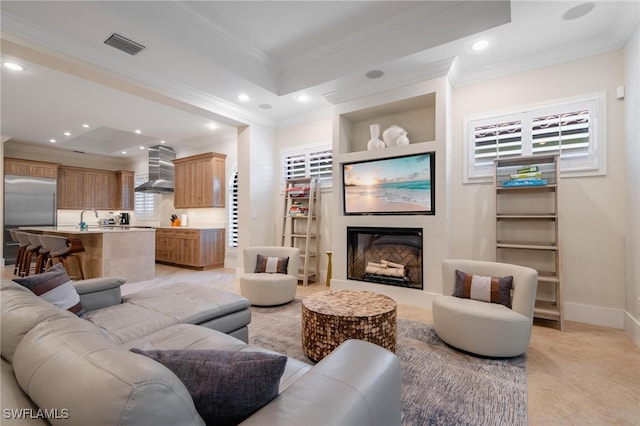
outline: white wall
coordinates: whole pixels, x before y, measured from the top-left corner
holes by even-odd
[[[279,184],[281,177],[281,154],[283,150],[294,149],[323,145],[332,145],[332,122],[331,117],[288,128],[280,129],[276,132],[276,143],[277,149],[274,166]],[[320,282],[324,282],[326,278],[327,264],[328,259],[325,252],[332,250],[332,243],[331,239],[333,195],[330,186],[323,186],[320,192],[320,215],[319,228],[320,242],[319,256],[320,264],[319,268]],[[275,209],[274,214],[277,219],[276,227],[277,239],[275,243],[279,244],[282,233],[282,216],[284,212],[284,193],[278,188],[276,195]]]
[[[635,342],[640,346],[640,119],[640,29],[637,27],[624,49],[624,66],[626,94],[625,99],[625,141],[626,157],[628,210],[626,239],[625,244],[627,266],[625,283],[626,303],[625,329]]]
[[[621,51],[613,52],[458,88],[453,91],[452,196],[451,254],[456,257],[495,260],[495,208],[492,184],[462,184],[463,150],[463,118],[468,115],[488,113],[606,90],[606,106],[607,176],[562,179],[560,191],[560,242],[562,258],[564,314],[566,319],[595,323],[621,328],[625,303],[625,242],[627,214],[624,208],[626,183],[624,141],[623,102],[616,99],[616,88],[624,83]]]
[[[274,196],[277,192],[278,182],[277,172],[273,166],[276,157],[275,130],[254,123],[238,131],[239,212],[239,249],[244,247],[276,244],[276,232],[274,210]],[[238,265],[241,265],[240,255]]]
[[[416,306],[429,306],[433,298],[442,292],[441,268],[442,260],[449,255],[450,237],[448,233],[451,203],[448,198],[447,166],[449,162],[449,107],[450,88],[448,80],[444,77],[374,94],[363,98],[346,102],[336,107],[334,122],[333,147],[334,156],[333,223],[332,235],[333,249],[333,278],[331,282],[332,287],[368,290],[382,293],[393,298],[400,303]],[[370,108],[387,103],[424,95],[435,93],[435,131],[433,140],[416,142],[407,146],[386,148],[382,151],[385,156],[435,151],[435,215],[377,216],[343,216],[341,204],[342,187],[334,184],[341,182],[341,172],[340,163],[345,157],[349,161],[368,159],[380,155],[379,149],[374,152],[362,150],[366,143],[344,147],[345,140],[341,141],[339,125],[339,115]],[[346,231],[347,226],[362,226],[383,227],[388,226],[421,228],[423,232],[423,290],[410,289],[351,280],[347,280]],[[368,138],[363,133],[360,138]]]

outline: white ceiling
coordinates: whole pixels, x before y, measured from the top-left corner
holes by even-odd
[[[374,92],[448,74],[456,86],[579,57],[621,48],[638,22],[638,1],[593,1],[593,11],[576,20],[563,20],[564,13],[584,2],[544,1],[83,1],[1,1],[2,61],[20,62],[26,69],[18,73],[1,68],[1,135],[15,141],[111,156],[140,155],[139,146],[151,146],[163,139],[178,152],[234,136],[236,127],[255,122],[277,128],[330,114],[331,105]],[[133,57],[102,43],[114,31],[147,47]],[[490,39],[491,47],[480,53],[470,51],[469,45],[481,37]],[[380,79],[368,79],[364,74],[373,69],[385,72]],[[303,105],[294,99],[301,92],[312,98]],[[252,98],[241,103],[237,97],[242,91]],[[205,127],[213,121],[219,126],[214,130]]]

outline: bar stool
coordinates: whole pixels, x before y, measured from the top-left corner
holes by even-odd
[[[86,251],[81,241],[81,240],[73,238],[57,237],[58,238],[62,238],[66,241],[64,247],[58,243],[56,249],[52,248],[49,253],[51,263],[52,261],[57,260],[62,263],[70,277],[73,278],[83,280],[84,276],[80,258],[77,254]],[[69,262],[70,257],[71,258],[75,259],[79,275],[72,275]]]
[[[39,252],[41,245],[38,235],[29,233],[25,233],[29,241],[29,245],[25,249],[24,257],[23,261],[22,266],[21,276],[29,276],[31,269],[32,258],[34,253]]]
[[[48,269],[52,266],[54,259],[52,256],[52,252],[61,252],[68,249],[66,237],[51,235],[44,234],[39,236],[44,250],[45,249],[49,252],[44,266],[44,270]]]
[[[25,250],[28,245],[28,239],[29,238],[25,239],[25,243],[19,240],[18,233],[19,231],[13,230],[9,230],[10,235],[13,241],[18,243],[18,249],[16,253],[16,257],[15,261],[13,274],[17,276],[21,268],[21,267]]]
[[[26,251],[30,244],[28,233],[21,231],[15,231],[15,234],[19,242],[18,256],[16,260],[16,265],[14,268],[14,275],[23,276],[24,267],[26,259]]]
[[[37,274],[44,272],[46,270],[45,266],[49,258],[50,248],[46,247],[43,242],[43,235],[37,234],[37,236],[40,241],[41,246],[38,252],[38,257],[37,255],[35,266],[34,273]]]

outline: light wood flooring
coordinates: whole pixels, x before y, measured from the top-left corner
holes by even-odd
[[[622,330],[566,321],[563,332],[548,326],[534,325],[527,363],[528,393],[528,425],[640,425],[640,350]],[[198,271],[156,264],[156,279],[142,282],[125,284],[122,288],[123,295],[144,289],[179,282],[192,282],[240,293],[234,269],[222,269]],[[398,317],[432,323],[431,309],[398,305]],[[324,283],[314,283],[306,287],[298,286],[297,297],[301,298],[314,292],[327,290]],[[12,268],[6,266],[2,272],[2,279],[12,279]]]

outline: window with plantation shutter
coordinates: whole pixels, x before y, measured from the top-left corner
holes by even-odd
[[[238,174],[237,170],[234,170],[231,181],[231,185],[229,185],[229,201],[228,203],[229,207],[228,243],[229,247],[238,247],[238,217],[239,213],[238,208]]]
[[[158,220],[158,215],[157,208],[158,198],[157,194],[139,192],[135,192],[134,209],[135,218],[141,220]],[[148,175],[135,175],[135,187],[136,187],[148,181]]]
[[[284,181],[297,178],[310,178],[314,177],[323,180],[323,179],[330,180],[332,176],[332,167],[333,162],[331,146],[323,146],[291,151],[284,151],[282,155],[283,177],[282,188],[284,188]]]
[[[465,154],[464,183],[492,181],[494,159],[541,154],[560,154],[560,168],[563,176],[585,176],[606,174],[605,166],[604,111],[605,93],[599,93],[575,99],[554,102],[547,106],[539,106],[535,108],[523,108],[519,111],[499,115],[476,118],[465,118]]]

